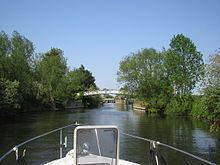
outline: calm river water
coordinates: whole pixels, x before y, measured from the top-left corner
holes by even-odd
[[[17,115],[17,116],[6,119],[1,119],[0,124],[0,157],[14,146],[30,138],[54,129],[77,122],[84,124],[106,124],[117,125],[120,131],[131,134],[159,141],[171,145],[189,152],[216,163],[220,165],[220,138],[209,133],[209,129],[207,124],[199,120],[193,120],[189,118],[177,117],[170,117],[148,116],[146,114],[134,111],[129,106],[113,104],[104,104],[106,105],[98,109],[86,110],[75,110],[51,112],[26,113]],[[120,135],[120,158],[142,164],[148,164],[149,160],[149,144],[145,142]],[[50,140],[39,141],[34,144],[39,149],[31,149],[31,145],[27,146],[27,157],[32,154],[32,160],[35,160],[33,164],[40,164],[39,160],[48,157],[41,154],[39,159],[39,153],[34,153],[46,147],[47,153],[53,153],[49,150],[48,143],[59,145],[59,139],[58,135],[50,136]],[[202,164],[202,163],[166,148],[159,146],[159,150],[169,164]]]

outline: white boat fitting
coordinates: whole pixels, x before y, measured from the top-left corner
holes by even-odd
[[[47,165],[137,165],[139,164],[119,159],[119,132],[117,127],[115,126],[79,126],[75,128],[74,133],[74,143],[75,149],[73,149],[68,152],[64,158],[58,159],[51,162],[44,164]]]
[[[205,164],[216,165],[216,164],[187,152],[179,149],[172,146],[141,137],[125,133],[119,133],[117,126],[102,125],[90,126],[81,126],[76,123],[63,127],[54,130],[43,134],[28,140],[16,146],[3,155],[0,159],[0,164],[11,164],[22,165],[31,164],[58,165],[140,165],[136,163],[120,159],[119,158],[119,134],[144,141],[149,142],[150,144],[150,164],[157,165],[164,165],[168,164],[158,150],[158,146],[162,146],[180,153],[192,158],[196,160],[201,164]],[[57,159],[53,154],[53,157],[47,157],[48,151],[45,156],[42,150],[39,155],[41,156],[33,163],[30,158],[25,157],[25,151],[24,146],[36,140],[47,137],[47,135],[51,135],[58,132],[60,141],[59,146],[60,153]],[[70,137],[63,137],[64,130],[70,129]],[[68,151],[65,157],[63,157],[63,153],[64,149]],[[10,162],[5,161],[6,158],[14,159],[9,161]],[[14,158],[11,157],[14,152],[15,154]],[[23,154],[21,155],[19,151],[23,151]],[[28,150],[29,154],[32,150]],[[72,143],[67,143],[67,141],[70,142]],[[45,157],[48,158],[46,161]],[[43,160],[41,154],[44,158]],[[70,138],[70,140],[67,139]]]

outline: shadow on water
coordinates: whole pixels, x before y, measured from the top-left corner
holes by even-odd
[[[77,122],[84,124],[106,124],[117,125],[120,131],[155,140],[174,146],[214,162],[220,163],[220,138],[216,137],[209,133],[207,124],[201,121],[184,117],[179,117],[159,116],[157,115],[151,116],[133,111],[131,106],[115,104],[105,104],[105,106],[98,109],[92,109],[61,111],[54,111],[35,113],[37,112],[20,114],[9,118],[4,118],[0,120],[0,155],[2,155],[14,146],[30,138],[51,130],[60,127]],[[149,144],[145,142],[127,137],[121,134],[120,143],[120,156],[121,158],[142,164],[147,164],[149,161]],[[190,162],[194,164],[200,164],[191,158],[182,155],[163,147],[159,147],[169,164],[186,164],[186,162]],[[57,135],[55,135],[50,137],[50,139],[41,143],[37,143],[38,148],[42,148],[47,147],[46,141],[50,144],[58,144]],[[72,136],[72,132],[68,133]]]

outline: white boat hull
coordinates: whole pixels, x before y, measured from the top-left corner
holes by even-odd
[[[115,159],[104,157],[99,156],[90,154],[91,155],[89,155],[82,157],[83,160],[81,161],[83,162],[82,165],[85,164],[93,164],[91,165],[100,164],[100,165],[104,164],[103,162],[107,162],[109,163],[104,163],[107,165],[108,164],[112,164],[112,161],[115,161]],[[51,162],[46,163],[45,165],[75,165],[74,162],[73,150],[71,150],[71,151],[67,153],[67,155],[63,158],[55,160]],[[119,159],[119,160],[118,164],[121,165],[139,165],[139,164],[123,160]]]

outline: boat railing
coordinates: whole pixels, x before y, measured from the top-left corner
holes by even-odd
[[[71,124],[63,127],[58,128],[48,132],[42,134],[38,136],[34,137],[19,144],[15,146],[3,155],[0,158],[0,164],[10,155],[14,152],[15,153],[14,158],[16,159],[8,161],[11,162],[9,163],[23,161],[27,162],[26,161],[21,159],[26,157],[25,156],[26,148],[23,147],[31,142],[36,141],[40,139],[55,133],[58,133],[59,143],[59,158],[62,158],[63,156],[63,152],[64,148],[67,148],[67,134],[66,132],[66,136],[63,135],[64,131],[67,131],[67,129],[72,128],[73,128],[79,125],[77,122],[75,124]],[[68,141],[72,144],[70,148],[72,149],[73,148],[73,129],[71,129],[72,134],[68,137],[72,139]],[[11,155],[10,159],[13,159]],[[46,162],[48,162],[48,159],[47,161],[43,160]],[[38,145],[37,143],[35,146]],[[22,153],[22,154],[19,153],[23,152]],[[4,164],[8,164],[8,162],[7,163]],[[25,164],[27,164],[26,163],[22,163]],[[58,158],[53,158],[56,159]],[[56,143],[55,145],[57,145]],[[17,164],[19,164],[18,162]],[[42,164],[41,162],[40,164]],[[23,151],[20,151],[21,150]],[[39,160],[38,161],[39,163]]]
[[[22,161],[26,162],[25,158],[26,159],[27,159],[25,155],[26,149],[28,150],[29,155],[27,154],[29,156],[30,156],[30,152],[35,152],[37,151],[32,148],[34,147],[26,148],[25,149],[25,145],[29,144],[29,143],[46,137],[51,135],[52,134],[56,133],[56,137],[59,139],[59,143],[54,144],[52,145],[56,145],[56,149],[52,148],[50,148],[46,146],[46,150],[48,150],[47,154],[48,153],[53,154],[49,152],[51,152],[51,149],[57,155],[51,155],[51,157],[44,156],[43,155],[39,148],[39,152],[41,152],[41,155],[35,155],[37,158],[37,162],[36,160],[34,164],[39,164],[39,160],[39,157],[42,161],[40,164],[45,163],[46,163],[55,159],[62,158],[63,158],[64,154],[68,152],[70,150],[74,148],[73,143],[73,129],[78,126],[80,125],[76,122],[75,124],[72,124],[59,128],[53,130],[32,138],[19,144],[15,146],[6,153],[0,157],[0,164],[4,164],[4,163],[5,159],[10,156],[10,160],[8,160],[5,164],[11,164],[16,162],[18,164],[19,160],[21,163]],[[203,164],[216,165],[216,163],[214,163],[197,156],[190,153],[169,145],[156,141],[149,139],[126,133],[120,132],[120,134],[121,134],[128,137],[140,140],[146,142],[148,142],[150,146],[150,154],[154,160],[154,161],[156,165],[160,165],[159,160],[160,154],[159,156],[157,151],[160,145],[164,147],[188,156],[198,161]],[[38,143],[45,143],[45,141],[36,142],[35,147],[37,146],[39,147],[43,145],[38,145]],[[27,163],[32,165],[33,160],[32,159],[31,163]],[[53,141],[48,141],[52,143],[54,143],[54,141]],[[48,142],[47,138],[46,142]],[[68,142],[67,140],[68,137]],[[7,162],[9,161],[10,163]]]
[[[215,165],[217,164],[212,162],[211,162],[207,160],[197,156],[190,153],[177,148],[170,145],[165,144],[158,141],[150,140],[152,139],[145,138],[130,134],[126,133],[120,133],[123,135],[133,138],[145,141],[150,143],[150,150],[157,150],[158,145],[159,146],[163,146],[170,149],[181,153],[197,160],[206,164]],[[154,154],[153,155],[154,159],[155,158],[156,165],[159,165],[158,158],[156,158],[160,155]]]

